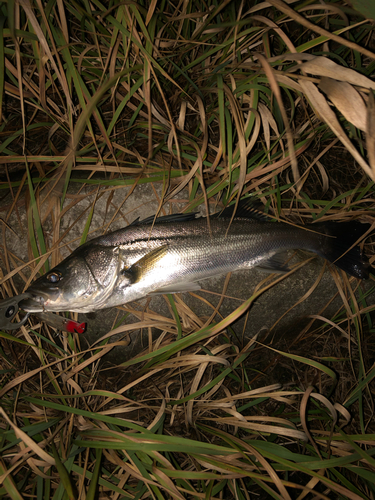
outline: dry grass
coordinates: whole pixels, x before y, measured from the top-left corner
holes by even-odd
[[[245,2],[209,3],[199,6],[191,2],[104,5],[99,2],[19,2],[0,3],[0,143],[2,244],[0,281],[4,298],[20,293],[38,275],[57,263],[86,238],[129,223],[144,203],[162,213],[214,208],[249,193],[258,195],[275,217],[292,222],[360,219],[374,225],[374,75],[375,68],[373,22],[341,1],[323,5],[273,0],[249,7]],[[200,499],[299,498],[375,498],[374,370],[372,280],[367,287],[331,269],[339,303],[335,314],[316,310],[305,326],[297,324],[287,337],[274,336],[277,327],[245,341],[231,334],[234,321],[246,313],[262,291],[284,278],[267,277],[230,315],[220,318],[219,307],[227,294],[226,281],[218,307],[201,295],[209,314],[197,314],[180,295],[168,298],[168,314],[131,303],[120,309],[113,329],[87,347],[79,336],[56,336],[53,329],[33,318],[12,335],[0,331],[0,495],[9,498],[195,498]],[[101,358],[126,343],[130,331],[145,330],[149,340],[143,352],[109,371]],[[145,184],[154,195],[139,199],[139,186]],[[315,292],[323,272],[299,302]],[[366,253],[374,255],[371,242]],[[153,339],[155,327],[162,333]]]

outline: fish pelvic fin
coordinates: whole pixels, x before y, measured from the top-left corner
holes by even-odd
[[[268,273],[285,274],[291,270],[285,263],[288,257],[285,252],[280,252],[271,257],[266,260],[262,261],[262,263],[256,268],[260,270]]]
[[[352,221],[343,223],[329,222],[309,225],[309,229],[325,234],[320,237],[321,247],[317,253],[349,274],[359,279],[368,279],[370,272],[374,273],[374,269],[371,265],[368,258],[361,250],[358,243],[370,227],[370,224],[361,223],[357,221]]]
[[[152,250],[136,262],[129,268],[121,272],[127,280],[129,284],[134,284],[140,281],[145,274],[154,268],[157,262],[163,257],[164,257],[168,249],[168,245],[167,244]]]

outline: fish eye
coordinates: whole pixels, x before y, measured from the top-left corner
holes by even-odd
[[[62,277],[61,273],[56,271],[52,271],[54,272],[49,273],[46,277],[49,282],[53,283],[57,283]]]

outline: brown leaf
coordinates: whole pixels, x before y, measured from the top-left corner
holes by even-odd
[[[362,98],[358,92],[349,83],[335,80],[327,77],[323,77],[319,85],[319,87],[329,98],[336,107],[344,116],[344,117],[356,127],[363,131],[366,131],[366,107]]]
[[[328,77],[333,79],[347,82],[360,87],[375,89],[375,83],[365,76],[349,68],[337,64],[333,61],[325,57],[317,57],[298,66],[298,68],[308,73],[324,77]]]
[[[312,106],[320,118],[327,123],[327,124],[336,135],[371,179],[375,181],[375,172],[366,162],[354,146],[343,130],[335,114],[328,104],[324,96],[320,93],[318,89],[312,82],[306,81],[301,79],[299,82],[306,96],[309,100]]]
[[[370,92],[368,102],[366,117],[367,121],[366,125],[366,144],[367,148],[368,160],[373,172],[375,172],[375,139],[374,141],[375,133],[375,107],[374,96],[372,92]]]

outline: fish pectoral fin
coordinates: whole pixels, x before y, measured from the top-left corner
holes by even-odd
[[[269,273],[273,273],[284,274],[290,271],[290,268],[284,263],[287,257],[284,253],[275,254],[275,255],[265,260],[257,267],[261,270]]]
[[[134,284],[140,281],[142,277],[149,271],[153,269],[157,262],[163,257],[164,257],[168,249],[168,245],[166,244],[151,251],[145,255],[131,266],[129,268],[122,271],[123,276],[128,280],[129,280],[129,284]]]
[[[186,283],[180,282],[182,283],[177,283],[160,288],[148,294],[151,296],[153,295],[168,294],[181,293],[186,292],[197,291],[201,289],[200,285],[197,283]]]

